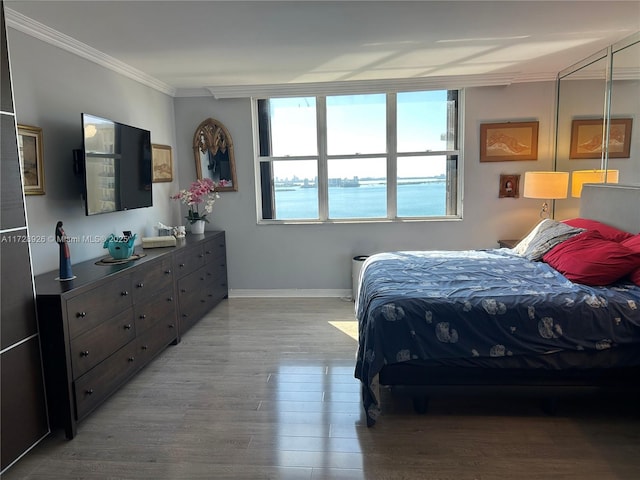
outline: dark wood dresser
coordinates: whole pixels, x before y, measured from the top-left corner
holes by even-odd
[[[227,295],[226,250],[224,232],[207,232],[203,235],[189,235],[174,247],[143,250],[139,247],[135,253],[144,253],[145,257],[119,265],[97,265],[97,259],[73,265],[74,280],[62,282],[55,280],[59,271],[42,274],[35,278],[36,296],[51,427],[63,427],[68,438],[76,435],[76,425],[170,344],[177,344],[184,333]]]

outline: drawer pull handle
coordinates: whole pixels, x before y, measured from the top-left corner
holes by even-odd
[[[210,254],[213,252],[209,250],[205,252],[207,253],[205,254]]]
[[[171,269],[168,269],[163,273],[167,274],[171,274]]]
[[[182,263],[180,264],[179,265],[180,269],[181,268],[185,267],[185,265],[186,264]]]
[[[84,312],[78,312],[76,315],[77,318],[82,318],[86,317],[86,312],[82,311]]]
[[[129,292],[128,294],[128,291],[124,290],[126,291],[122,291],[121,294],[121,296],[128,296]]]
[[[183,313],[182,316],[183,318],[187,318],[188,316],[188,314],[187,313]]]
[[[167,301],[172,302],[173,301],[173,297],[169,297],[168,296]]]
[[[140,317],[138,318],[142,319],[146,319],[146,314],[142,314],[138,316]],[[130,326],[129,327],[130,329]]]
[[[86,390],[85,389],[85,394],[88,395],[92,395],[94,392],[95,391],[91,388]]]
[[[128,358],[128,362],[134,362],[135,359],[136,358],[132,356]]]
[[[174,324],[170,324],[169,323],[168,328],[171,329],[175,328]]]
[[[89,355],[89,351],[87,350],[83,351],[82,351],[80,355],[82,356],[80,357],[88,357]]]
[[[204,255],[203,254],[199,254],[198,257],[199,258],[203,258]]]
[[[186,293],[187,290],[183,288],[181,290],[182,293]]]
[[[144,287],[144,283],[142,282],[138,283],[137,286],[138,288],[142,288]]]
[[[148,346],[144,345],[142,345],[141,348],[143,350],[147,350],[148,348]]]
[[[125,324],[124,327],[125,330],[130,330],[132,327],[132,325],[130,324]]]

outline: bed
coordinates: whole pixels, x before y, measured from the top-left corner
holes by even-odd
[[[640,376],[640,205],[640,186],[586,185],[583,191],[579,216],[575,220],[559,222],[552,220],[542,222],[514,249],[499,248],[486,250],[389,252],[372,255],[363,263],[355,309],[360,335],[354,375],[362,382],[362,399],[368,426],[374,425],[381,412],[379,385],[413,392],[415,407],[423,410],[428,394],[445,388],[462,389],[495,387],[558,391],[585,387],[590,389],[635,388]]]

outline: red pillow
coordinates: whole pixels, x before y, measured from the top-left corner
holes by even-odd
[[[627,247],[636,252],[640,252],[640,234],[639,234],[632,237],[621,242],[625,247]],[[639,286],[640,286],[640,267],[630,273],[629,277],[632,282]]]
[[[640,252],[640,234],[631,237],[621,242],[623,245],[637,252]]]
[[[575,218],[571,219],[561,221],[571,226],[588,230],[597,230],[605,239],[616,242],[621,242],[634,236],[633,234],[595,220],[583,218]]]
[[[556,246],[543,256],[543,260],[570,280],[574,282],[589,285],[609,285],[626,276],[633,271],[640,268],[640,252],[635,252],[622,244],[605,239],[598,231],[593,230],[581,233],[567,240]]]

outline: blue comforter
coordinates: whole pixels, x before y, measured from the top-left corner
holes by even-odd
[[[591,287],[573,283],[544,262],[530,262],[507,249],[493,250],[396,252],[373,255],[366,260],[362,268],[359,294],[356,303],[356,315],[359,322],[359,343],[355,375],[363,384],[363,401],[369,424],[373,424],[379,414],[379,404],[372,388],[372,382],[385,364],[419,360],[437,360],[528,355],[536,355],[571,350],[604,350],[627,344],[640,343],[640,288],[626,281],[607,287]]]

